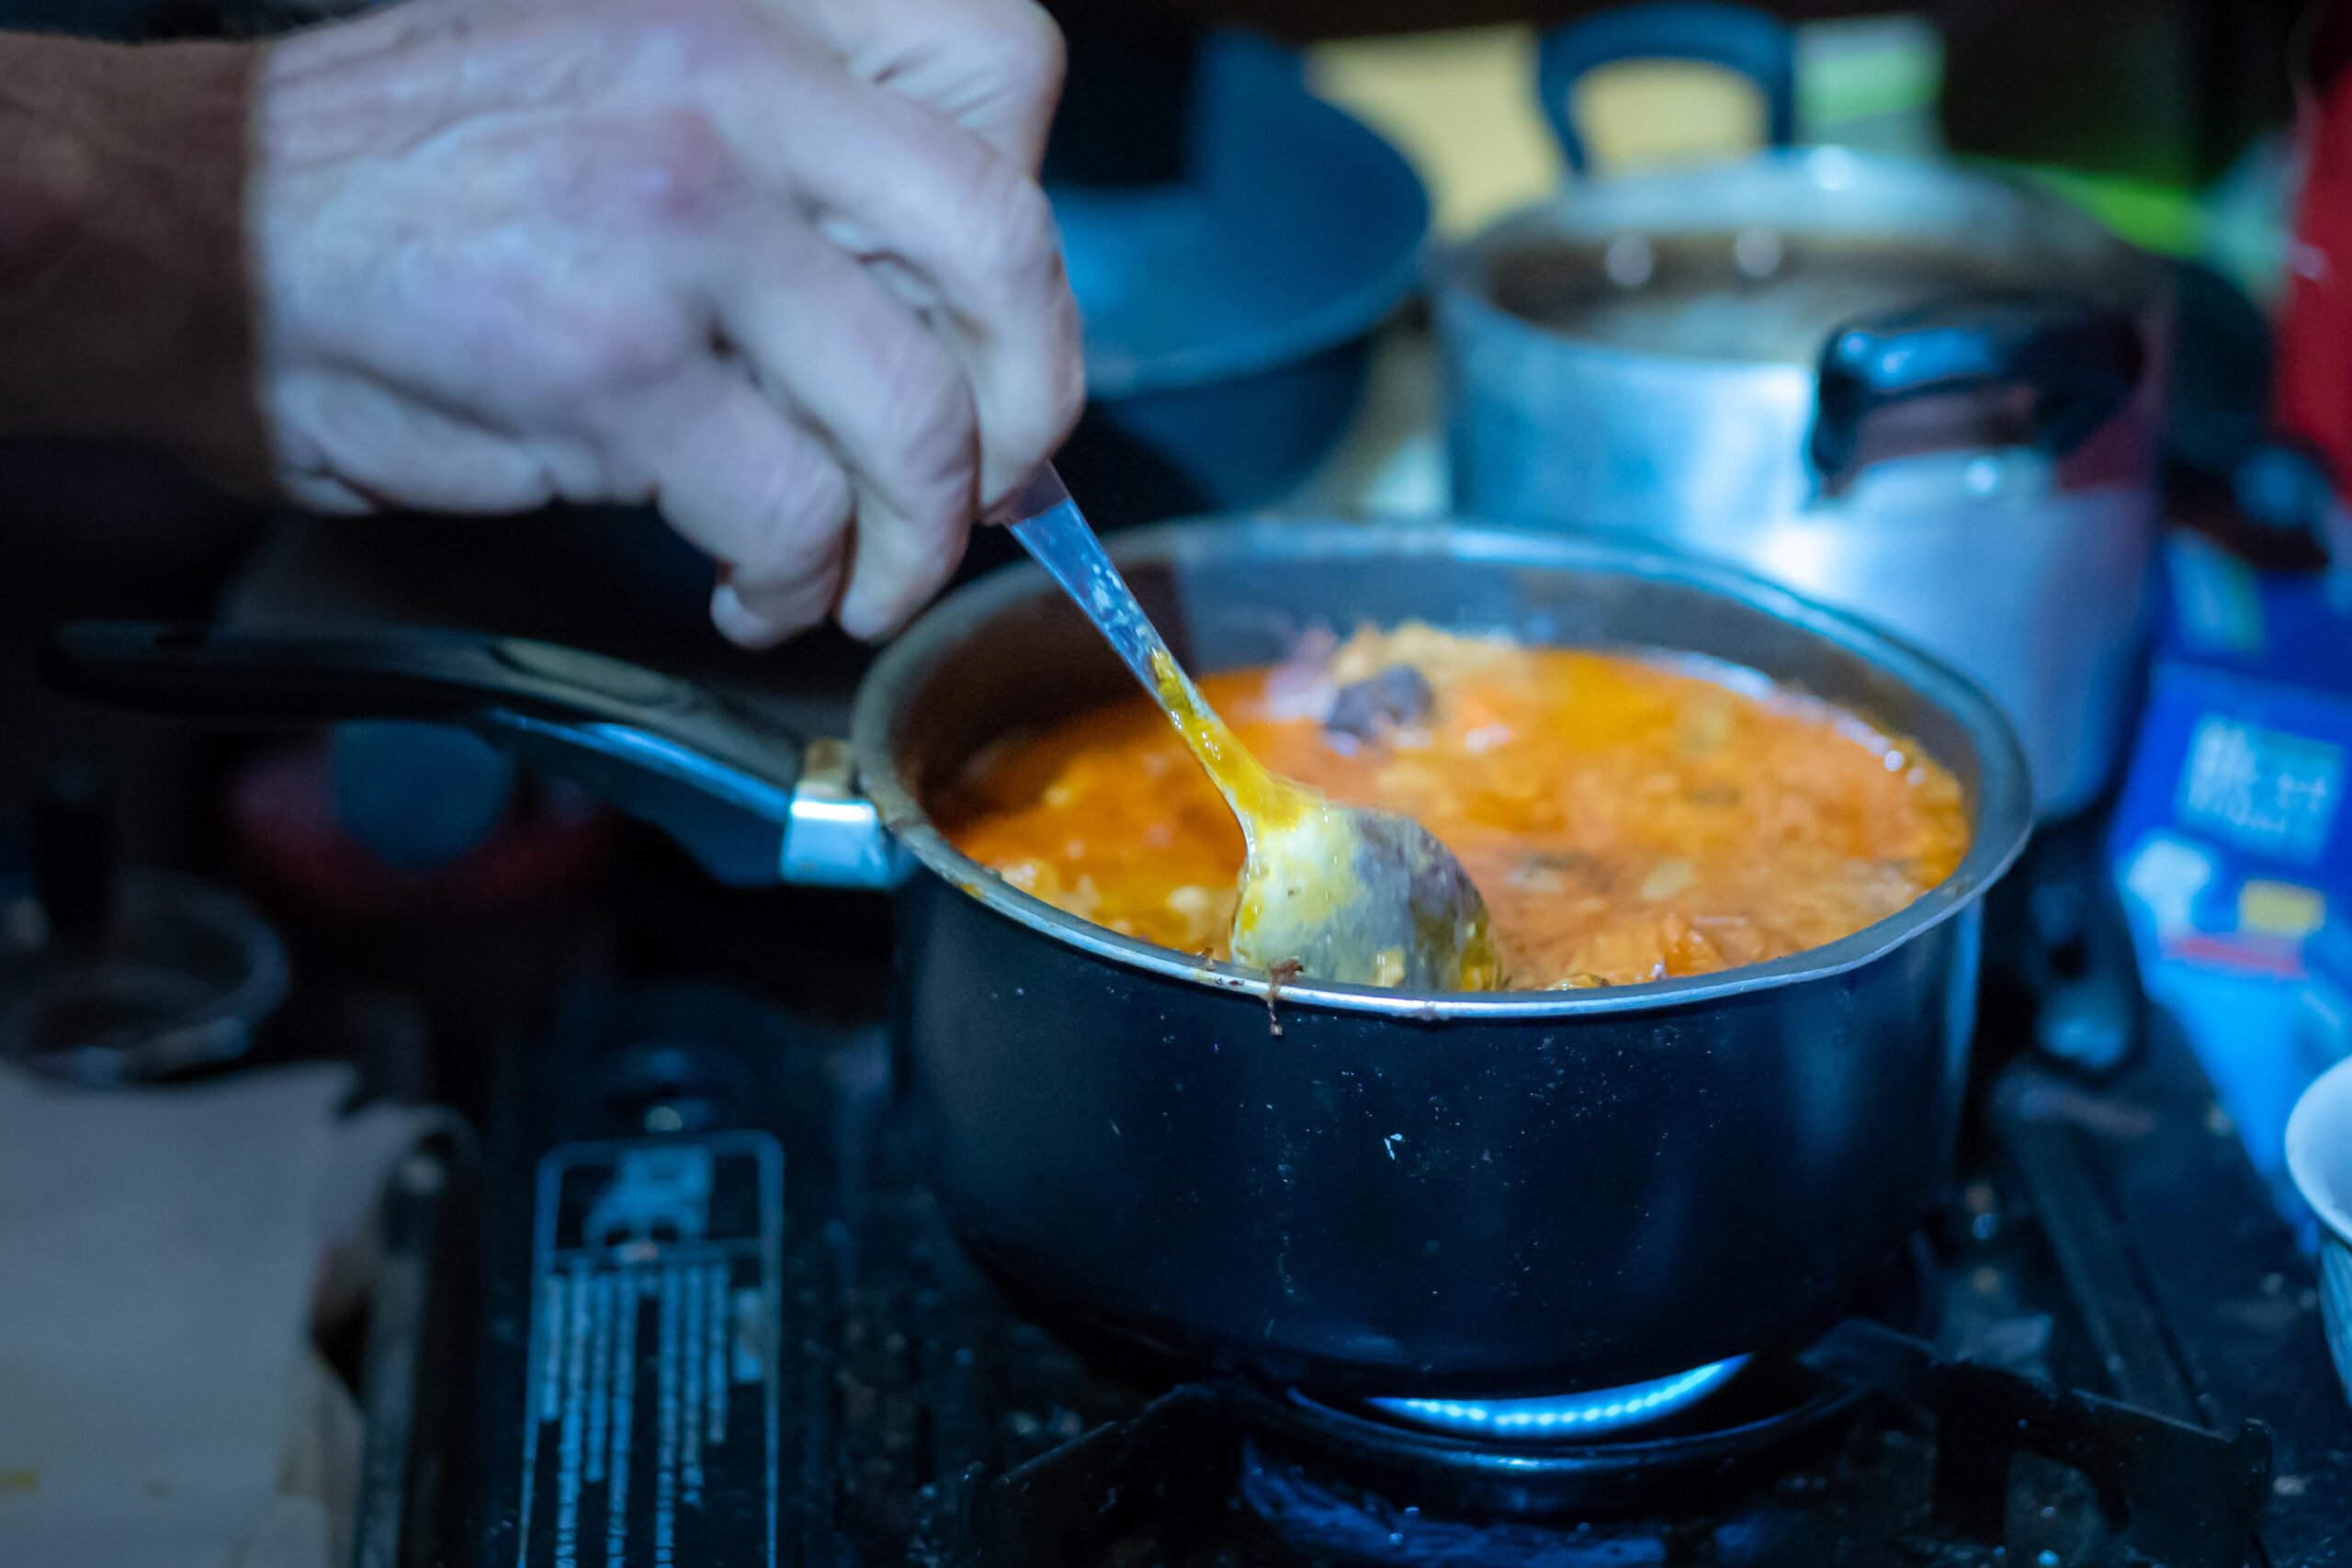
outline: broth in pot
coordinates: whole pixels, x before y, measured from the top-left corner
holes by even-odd
[[[1342,801],[1401,812],[1422,823],[1462,861],[1487,903],[1510,990],[1636,984],[1756,964],[1833,942],[1896,912],[1953,872],[1969,845],[1969,811],[1954,776],[1903,738],[1746,671],[1683,656],[1535,648],[1410,625],[1312,649],[1287,665],[1213,674],[1200,684],[1245,744],[1269,766]],[[987,750],[932,807],[951,842],[1009,882],[1075,916],[1174,950],[1224,959],[1243,845],[1231,814],[1157,708],[1137,695]]]

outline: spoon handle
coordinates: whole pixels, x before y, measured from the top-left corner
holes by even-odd
[[[1016,538],[1069,595],[1157,701],[1167,706],[1161,687],[1162,671],[1171,671],[1196,705],[1199,695],[1103,548],[1051,465],[1046,465],[990,512],[989,521],[1006,523]]]
[[[1301,797],[1298,787],[1270,773],[1234,737],[1174,657],[1104,550],[1049,463],[986,514],[985,521],[1003,523],[1057,581],[1115,650],[1170,720],[1235,812],[1246,838],[1254,844],[1262,815],[1279,804]]]

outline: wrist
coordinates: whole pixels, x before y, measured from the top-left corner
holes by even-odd
[[[164,448],[226,479],[253,483],[267,471],[254,389],[255,330],[245,216],[252,47],[235,44],[110,45],[47,38],[0,37],[0,326],[10,346],[0,365],[0,434],[125,439]]]

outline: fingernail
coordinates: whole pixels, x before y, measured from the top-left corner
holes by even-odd
[[[731,583],[722,583],[714,590],[710,604],[710,615],[715,626],[728,640],[746,649],[760,649],[774,646],[784,637],[786,629],[750,610]]]
[[[860,640],[871,642],[882,640],[895,628],[897,618],[876,604],[873,594],[854,589],[842,598],[837,615],[838,622],[845,633]]]
[[[1019,471],[1010,479],[984,476],[981,493],[984,497],[994,495],[995,499],[985,502],[978,518],[983,525],[1001,525],[1023,521],[1068,498],[1068,491],[1048,461]]]
[[[863,571],[854,572],[837,607],[836,619],[845,632],[861,640],[876,643],[894,634],[919,606],[918,589],[907,574],[880,570],[876,562]]]

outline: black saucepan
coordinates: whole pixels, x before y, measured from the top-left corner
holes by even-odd
[[[1787,680],[1914,738],[1962,780],[1975,839],[1958,872],[1904,912],[1824,949],[1719,976],[1597,991],[1442,997],[1292,984],[1270,1010],[1264,977],[1121,938],[1020,894],[953,850],[925,817],[922,795],[994,738],[1128,690],[1127,673],[1035,569],[1011,570],[955,592],[885,653],[858,694],[854,781],[838,747],[801,747],[714,694],[650,671],[537,644],[447,633],[258,634],[116,626],[72,627],[52,651],[51,676],[70,691],[152,710],[247,723],[398,715],[464,722],[667,829],[724,880],[888,884],[896,887],[899,1093],[930,1179],[967,1244],[1035,1303],[1075,1322],[1257,1378],[1344,1395],[1502,1395],[1619,1384],[1791,1341],[1827,1325],[1911,1233],[1935,1195],[1953,1140],[1976,990],[1982,898],[2028,835],[2032,793],[2014,737],[1980,692],[1941,665],[1850,621],[1732,572],[1595,542],[1465,529],[1263,521],[1178,526],[1130,536],[1117,551],[1148,608],[1195,670],[1275,660],[1307,629],[1418,619],[1553,644],[1690,649]]]

